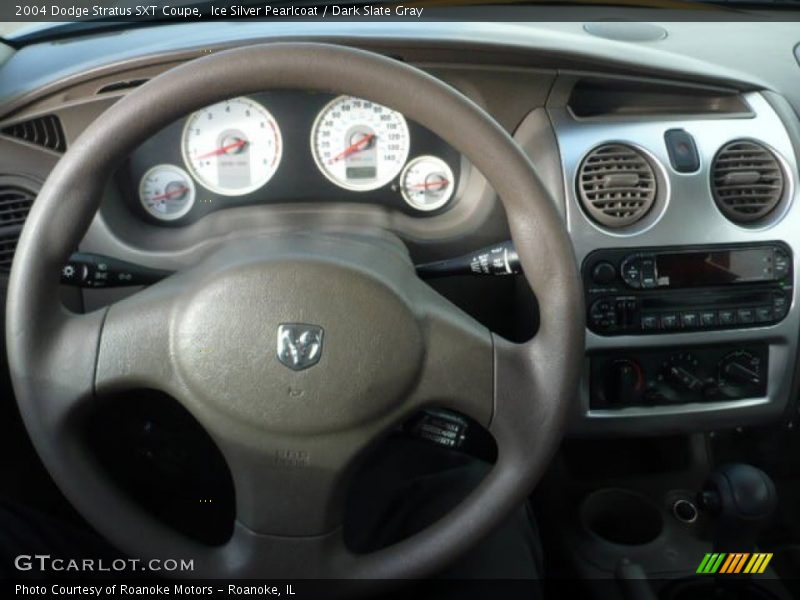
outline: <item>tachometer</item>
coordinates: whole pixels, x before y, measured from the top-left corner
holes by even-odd
[[[443,160],[434,156],[421,156],[410,161],[403,171],[400,177],[400,185],[402,196],[409,205],[420,211],[433,211],[445,205],[452,196],[455,185],[453,172]]]
[[[174,165],[165,164],[152,167],[143,176],[140,182],[139,189],[140,202],[148,213],[159,220],[168,221],[177,219],[188,213],[195,201],[195,188],[191,177],[182,169]]]
[[[240,97],[215,104],[195,112],[188,118],[183,132],[182,147],[183,158],[189,170],[199,183],[213,192],[230,196],[247,194],[260,188],[270,180],[278,168],[282,154],[282,137],[276,120],[264,106],[248,98]]]
[[[410,134],[405,118],[399,113],[374,102],[348,96],[339,96],[326,105],[318,115],[312,129],[311,138],[311,150],[316,163],[323,175],[340,187],[355,191],[365,191],[377,189],[392,181],[399,173],[407,159],[410,145]]]

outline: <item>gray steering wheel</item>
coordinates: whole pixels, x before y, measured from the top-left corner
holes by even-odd
[[[534,487],[561,438],[577,384],[584,345],[582,294],[571,244],[551,198],[525,154],[487,113],[453,88],[415,68],[366,51],[314,43],[275,43],[219,52],[172,69],[127,95],[94,121],[63,156],[44,185],[22,231],[9,281],[6,328],[11,375],[21,414],[43,462],[69,500],[111,542],[134,557],[193,557],[197,576],[224,577],[418,578],[441,568],[495,527]],[[197,109],[231,97],[272,89],[316,90],[365,97],[399,111],[441,136],[482,172],[502,200],[526,277],[538,296],[541,326],[533,340],[517,345],[494,335],[418,279],[405,249],[390,235],[287,231],[227,242],[198,264],[102,310],[80,315],[67,311],[59,301],[59,270],[83,237],[100,204],[107,178],[134,148],[168,124]],[[81,417],[110,393],[144,388],[162,390],[175,398],[208,430],[230,466],[236,493],[236,521],[231,539],[220,547],[204,546],[162,525],[112,485],[80,441]],[[433,405],[458,410],[487,427],[498,444],[498,461],[481,485],[446,517],[405,541],[373,553],[356,556],[347,550],[342,539],[343,491],[353,464],[366,447],[418,409]],[[300,371],[285,368],[275,357],[276,328],[285,323],[315,324],[324,330],[322,353],[316,366]]]

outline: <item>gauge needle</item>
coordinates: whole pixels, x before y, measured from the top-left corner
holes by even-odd
[[[236,149],[242,147],[248,143],[246,140],[241,140],[225,145],[205,154],[195,157],[197,159],[202,159],[227,153],[228,151]]]
[[[184,186],[180,188],[172,190],[151,198],[151,201],[155,201],[166,200],[178,195],[180,195],[188,191],[190,189]]]
[[[374,133],[373,134],[369,134],[352,144],[336,156],[329,160],[329,165],[341,159],[353,154],[361,150],[371,141],[376,137]]]
[[[441,179],[433,182],[421,183],[423,184],[416,184],[409,187],[412,189],[428,189],[436,187],[444,187],[450,183],[447,179]]]

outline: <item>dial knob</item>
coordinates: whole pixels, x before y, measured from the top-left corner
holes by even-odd
[[[636,361],[629,359],[619,359],[612,363],[604,381],[604,392],[606,400],[610,405],[623,406],[630,406],[638,403],[644,388],[645,381],[642,368]]]
[[[601,261],[595,265],[592,271],[592,279],[594,283],[601,285],[607,285],[615,281],[616,277],[616,269],[612,263],[605,261]]]
[[[704,384],[704,380],[699,373],[699,364],[697,360],[691,353],[682,352],[670,356],[668,360],[664,362],[662,372],[662,378],[676,388],[681,390],[694,391],[701,389]]]
[[[763,386],[763,366],[761,357],[744,350],[736,350],[725,356],[720,363],[718,369],[718,377],[721,387],[726,391],[739,397],[758,393]]]

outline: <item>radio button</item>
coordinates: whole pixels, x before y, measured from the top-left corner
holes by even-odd
[[[651,258],[644,258],[640,260],[641,270],[641,287],[646,289],[649,288],[655,288],[657,283],[656,278],[655,259]]]
[[[724,326],[731,325],[736,323],[736,311],[732,310],[720,310],[718,314],[719,324]]]
[[[622,263],[622,277],[626,284],[631,287],[637,289],[641,287],[641,269],[639,256],[630,256]]]
[[[680,318],[681,322],[681,326],[684,328],[694,328],[698,327],[700,322],[699,318],[698,313],[694,312],[686,312],[681,314]]]
[[[712,310],[713,311],[702,311],[700,314],[700,325],[703,327],[713,327],[717,325],[717,312]]]
[[[780,279],[788,275],[790,268],[790,258],[783,250],[777,249],[774,252],[774,279]]]
[[[781,319],[785,316],[788,311],[788,302],[786,296],[782,294],[776,294],[773,299],[774,318]]]
[[[677,313],[665,313],[661,315],[661,327],[664,329],[677,329],[679,325],[679,319]]]
[[[754,309],[750,308],[743,308],[738,310],[738,319],[740,323],[745,324],[751,324],[755,322],[755,313]]]
[[[774,315],[773,308],[769,306],[762,307],[756,307],[756,321],[760,323],[764,323],[772,321],[774,319]]]
[[[658,315],[644,315],[641,319],[641,328],[644,330],[654,330],[659,329],[659,319]]]

